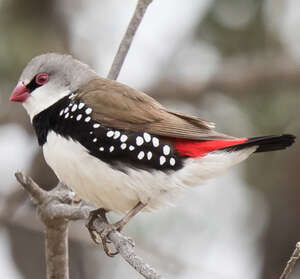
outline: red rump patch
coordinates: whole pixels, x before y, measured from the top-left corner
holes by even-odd
[[[249,139],[246,138],[238,138],[240,139],[228,140],[214,140],[200,141],[181,139],[176,139],[174,143],[174,146],[177,151],[180,155],[191,157],[201,157],[213,151],[227,147],[237,145],[243,143]]]

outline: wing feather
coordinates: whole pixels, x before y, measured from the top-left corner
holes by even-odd
[[[94,120],[98,121],[104,125],[120,129],[125,129],[139,132],[144,131],[153,134],[167,137],[184,138],[198,140],[223,139],[232,139],[232,137],[219,133],[213,130],[214,124],[196,117],[173,111],[167,109],[155,100],[142,92],[133,89],[125,85],[115,81],[98,77],[90,81],[80,89],[78,91],[76,96],[93,109],[92,116]]]

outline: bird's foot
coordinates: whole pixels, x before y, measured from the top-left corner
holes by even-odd
[[[104,221],[104,222],[108,224],[108,221],[106,215],[107,211],[103,208],[99,208],[90,212],[86,226],[89,232],[92,239],[96,244],[100,244],[99,237],[100,239],[99,234],[96,230],[94,225],[94,221],[100,216]]]
[[[105,252],[108,256],[112,257],[118,254],[118,251],[112,251],[108,244],[112,243],[108,238],[109,234],[114,231],[120,232],[130,220],[132,218],[146,206],[144,203],[139,202],[136,206],[125,215],[122,219],[115,223],[109,225],[106,215],[108,211],[102,208],[95,210],[91,211],[90,214],[87,225],[91,237],[96,244],[100,244],[101,241]],[[95,228],[94,223],[99,215],[106,224],[105,228],[99,233]],[[127,240],[134,246],[133,240],[129,239]]]

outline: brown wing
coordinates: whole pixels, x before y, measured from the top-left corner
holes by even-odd
[[[79,90],[76,96],[93,109],[92,118],[109,127],[121,129],[125,129],[139,132],[144,131],[153,134],[170,137],[193,139],[207,139],[232,138],[232,137],[219,133],[213,130],[214,124],[189,115],[172,111],[165,108],[151,97],[143,93],[133,89],[123,84],[110,80],[99,77],[90,81]]]

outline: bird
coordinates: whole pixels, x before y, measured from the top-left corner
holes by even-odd
[[[116,226],[120,231],[128,221],[140,211],[150,211],[171,205],[182,192],[222,173],[227,169],[241,162],[254,153],[285,149],[294,143],[296,137],[290,134],[274,135],[248,138],[231,136],[215,131],[215,124],[197,117],[168,109],[148,95],[119,82],[101,77],[89,66],[69,55],[54,53],[46,53],[33,58],[24,69],[15,88],[10,97],[10,101],[22,103],[29,116],[39,144],[42,148],[45,160],[52,169],[60,181],[70,187],[79,197],[100,209],[97,213],[102,214],[111,211],[126,215]]]

